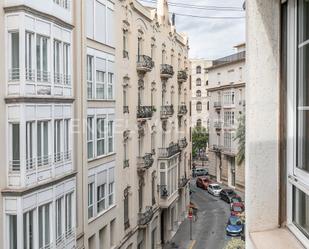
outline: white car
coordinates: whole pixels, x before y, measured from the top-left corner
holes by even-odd
[[[209,193],[215,196],[220,196],[220,193],[222,189],[220,185],[216,184],[210,184],[208,187],[208,193]]]

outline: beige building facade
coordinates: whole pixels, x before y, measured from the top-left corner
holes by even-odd
[[[208,85],[207,89],[208,93],[209,117],[209,165],[209,174],[215,178],[219,182],[236,189],[244,191],[245,183],[245,167],[244,162],[238,165],[236,158],[238,151],[238,142],[235,138],[238,126],[238,122],[241,117],[245,115],[245,45],[242,44],[237,47],[237,53],[220,59],[214,60],[212,66],[207,68],[208,74]]]

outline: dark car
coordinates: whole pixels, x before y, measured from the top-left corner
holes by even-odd
[[[226,229],[226,234],[229,236],[241,236],[241,235],[243,231],[243,226],[242,222],[240,218],[235,216],[230,216],[230,217],[227,224]]]
[[[237,196],[237,195],[234,190],[230,189],[223,189],[220,193],[220,198],[225,201],[225,202],[230,203],[233,197]]]

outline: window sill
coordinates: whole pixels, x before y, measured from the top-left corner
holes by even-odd
[[[114,152],[100,156],[94,158],[88,159],[88,163],[102,159],[115,155],[116,155],[116,152]]]
[[[116,207],[116,204],[113,204],[113,205],[109,207],[109,208],[97,214],[98,215],[89,219],[88,220],[88,224],[89,224],[100,218],[100,217],[104,215]]]
[[[255,249],[270,249],[268,248],[277,249],[304,249],[304,248],[301,244],[296,238],[288,229],[284,228],[280,229],[277,229],[260,232],[256,232],[250,233],[250,237]]]

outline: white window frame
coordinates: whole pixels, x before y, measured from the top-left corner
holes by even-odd
[[[106,75],[105,77],[106,73],[107,72],[100,70],[96,70],[95,87],[95,93],[96,99],[101,100],[107,99],[106,98],[106,94],[107,96],[106,89],[106,79],[105,81]],[[103,88],[103,96],[100,96],[99,98],[98,89],[100,89],[99,86],[100,86],[102,90]],[[98,74],[103,74],[103,81],[100,81],[98,76],[100,75]]]
[[[26,169],[29,170],[33,169],[35,166],[35,159],[34,155],[36,154],[35,151],[34,142],[35,144],[35,127],[36,129],[35,121],[26,121]]]
[[[38,120],[37,123],[37,141],[38,141],[39,138],[38,133],[41,132],[41,155],[39,158],[39,152],[38,154],[39,147],[37,142],[37,154],[38,166],[38,167],[42,167],[47,166],[50,164],[50,121],[48,120]],[[44,133],[45,123],[47,123],[47,138],[44,137]],[[44,152],[45,146],[45,139],[47,139],[47,153],[46,156]],[[41,122],[41,128],[39,132],[39,125]]]
[[[35,220],[35,210],[31,210],[23,214],[23,240],[24,249],[27,249],[34,248],[35,243],[36,243],[34,234]],[[31,221],[32,223],[32,226],[30,226],[30,223]],[[30,227],[32,228],[32,231],[30,231]],[[31,220],[31,215],[32,217],[32,221]]]
[[[73,222],[74,218],[73,216],[74,214],[73,207],[74,193],[72,192],[65,194],[65,231],[66,237],[68,237],[72,234],[73,230],[74,223]]]
[[[107,183],[103,183],[102,185],[98,185],[96,189],[97,203],[97,212],[98,214],[103,212],[107,207],[108,206],[107,199]],[[99,207],[103,202],[103,208],[101,209],[99,209]]]
[[[25,77],[27,81],[34,81],[35,79],[35,69],[34,71],[35,65],[34,63],[35,59],[35,36],[33,32],[27,31],[25,33],[25,69],[26,77]]]
[[[97,116],[96,121],[96,157],[100,157],[105,155],[107,150],[106,145],[106,118],[103,116]],[[103,149],[102,154],[99,154],[98,149],[99,146],[98,145],[99,142],[103,144]],[[99,122],[102,122],[100,126],[104,129],[99,130]],[[102,126],[103,124],[103,128]]]
[[[112,120],[108,120],[108,129],[107,133],[108,137],[108,154],[114,152],[114,121]]]
[[[88,160],[93,159],[95,155],[95,149],[94,128],[94,116],[88,116],[87,119],[87,156]],[[89,145],[92,144],[92,154],[93,155],[89,156]],[[90,121],[91,119],[91,127],[90,124],[89,119]]]
[[[94,207],[95,199],[95,182],[89,182],[88,185],[88,209],[87,209],[88,211],[88,219],[91,219],[95,217],[95,211]],[[90,214],[90,210],[92,210],[92,216],[89,215]]]
[[[107,87],[107,99],[112,100],[114,99],[114,73],[112,72],[108,72]]]
[[[20,79],[20,68],[21,64],[20,59],[21,56],[20,41],[21,43],[20,38],[21,38],[19,30],[11,30],[8,32],[9,52],[8,56],[9,62],[9,81],[19,81]],[[18,61],[18,67],[14,67],[13,63],[13,59],[12,55],[13,51],[12,40],[12,34],[15,34],[18,33],[18,58],[17,63]]]
[[[36,37],[36,50],[38,45],[39,46],[40,52],[40,54],[36,53],[36,68],[37,72],[36,77],[37,75],[37,81],[41,82],[50,83],[50,76],[49,55],[49,48],[50,38],[42,35],[37,34]],[[47,67],[45,71],[44,68],[43,62],[44,60],[43,51],[43,46],[45,39],[46,41],[46,50],[47,48],[46,55],[46,67]],[[40,58],[40,68],[38,68],[38,58]]]
[[[45,204],[39,207],[38,208],[38,225],[41,221],[42,223],[42,230],[40,230],[39,224],[38,227],[38,244],[39,242],[40,232],[42,236],[42,240],[43,244],[42,247],[39,246],[40,249],[43,248],[47,248],[51,245],[53,240],[52,237],[52,213],[51,204],[49,204],[51,203]],[[49,242],[47,241],[45,236],[46,234],[46,214],[47,205],[49,208],[49,217],[48,215],[49,223]],[[42,220],[39,219],[39,209],[41,209],[42,207]]]
[[[57,245],[63,241],[64,237],[64,198],[62,195],[60,198],[56,199],[55,204],[55,231],[56,243]]]
[[[87,55],[87,98],[90,99],[94,99],[95,95],[94,97],[94,59],[95,57],[91,55]]]
[[[309,173],[297,168],[297,128],[298,130],[297,121],[297,110],[299,110],[297,106],[297,95],[298,73],[298,49],[307,44],[308,40],[304,43],[298,45],[297,18],[297,1],[292,0],[288,2],[288,36],[288,48],[287,83],[287,135],[287,184],[287,225],[288,227],[302,243],[304,246],[309,248],[309,240],[293,222],[293,186],[300,190],[309,196]]]

